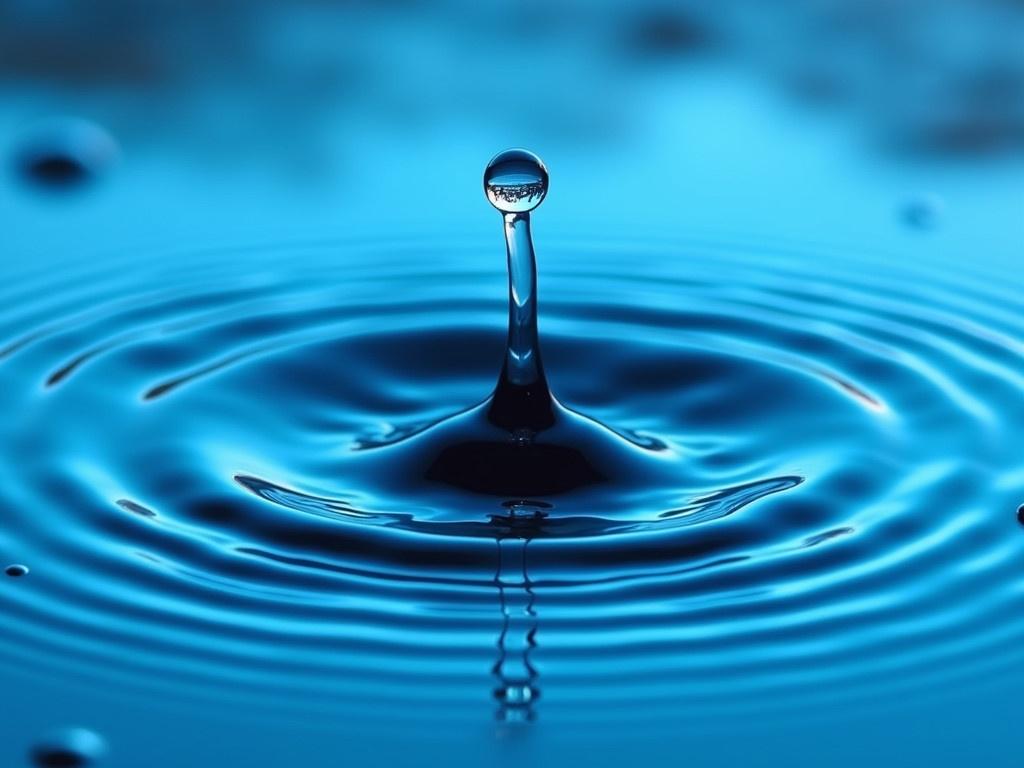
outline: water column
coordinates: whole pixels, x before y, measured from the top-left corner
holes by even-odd
[[[488,414],[491,422],[510,431],[520,440],[527,441],[536,433],[551,426],[555,419],[552,399],[541,362],[537,322],[537,269],[531,233],[530,212],[543,202],[548,186],[548,173],[542,161],[527,150],[513,149],[501,153],[490,161],[484,173],[484,186],[488,201],[503,214],[509,277],[509,326],[505,360]]]

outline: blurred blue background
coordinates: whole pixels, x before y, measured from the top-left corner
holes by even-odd
[[[498,149],[522,144],[542,154],[552,171],[553,188],[540,231],[579,234],[600,226],[629,236],[655,232],[718,233],[917,248],[921,229],[941,229],[927,248],[983,250],[993,258],[1019,255],[1024,207],[1024,6],[1013,0],[814,1],[636,2],[248,2],[8,0],[0,5],[0,143],[9,161],[1,192],[7,258],[57,251],[90,251],[156,243],[264,242],[275,238],[386,232],[448,234],[493,231],[494,221],[478,189],[482,165]],[[108,134],[119,158],[99,161],[96,182],[69,195],[35,194],[32,187],[68,185],[25,182],[23,155],[54,134],[54,121],[66,116],[89,120]]]

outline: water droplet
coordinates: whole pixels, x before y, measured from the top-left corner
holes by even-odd
[[[36,126],[17,151],[15,157],[16,169],[25,180],[40,188],[55,189],[68,189],[80,186],[101,176],[117,159],[119,152],[117,144],[107,131],[92,122],[80,119],[55,119]]]
[[[505,213],[525,213],[535,209],[543,200],[548,190],[548,173],[546,167],[537,155],[522,149],[510,149],[496,155],[487,165],[484,176],[484,187],[488,199],[494,207]]]
[[[1017,511],[1017,516],[1018,522],[1022,525],[1024,525],[1024,505],[1021,505]]]
[[[26,566],[21,564],[12,564],[7,566],[5,570],[6,575],[10,577],[17,578],[22,577],[28,574],[30,569]]]
[[[544,375],[539,345],[537,323],[537,284],[536,263],[528,213],[539,205],[545,196],[548,184],[548,173],[541,160],[528,150],[514,149],[497,154],[484,171],[484,188],[491,203],[503,213],[509,278],[509,329],[505,363],[489,409],[488,418],[494,424],[510,431],[513,444],[520,446],[532,445],[534,434],[553,424],[553,400]]]
[[[74,727],[53,732],[39,742],[32,750],[32,758],[35,764],[41,768],[77,768],[94,764],[103,757],[107,750],[106,744],[102,737],[89,729]]]
[[[940,222],[945,208],[943,201],[935,195],[923,194],[912,198],[906,201],[900,210],[900,217],[907,226],[919,230],[930,230],[936,228]]]

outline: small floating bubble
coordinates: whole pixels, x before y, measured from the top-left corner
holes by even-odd
[[[487,165],[484,176],[484,187],[488,199],[494,207],[505,213],[524,213],[533,210],[543,201],[548,189],[548,171],[538,156],[526,150],[520,149],[510,149],[496,155]]]
[[[24,180],[40,188],[57,189],[68,189],[80,186],[99,177],[111,167],[119,155],[118,145],[106,130],[91,122],[76,118],[50,120],[34,128],[15,154],[15,168]]]
[[[920,230],[930,230],[936,228],[941,220],[945,207],[943,201],[935,195],[925,194],[916,196],[906,201],[901,208],[900,215],[903,222],[909,227]]]
[[[29,574],[30,570],[27,566],[20,564],[12,564],[7,566],[5,570],[6,575],[10,577],[17,578],[22,577]]]
[[[103,738],[91,730],[75,727],[53,732],[38,743],[32,750],[32,759],[35,765],[41,768],[77,768],[96,764],[106,753],[107,747]]]

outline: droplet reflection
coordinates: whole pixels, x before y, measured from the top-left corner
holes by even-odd
[[[496,155],[487,165],[484,176],[484,187],[488,198],[493,206],[504,213],[523,213],[531,211],[541,203],[546,195],[548,187],[548,173],[546,167],[537,155],[522,149],[510,149]]]

